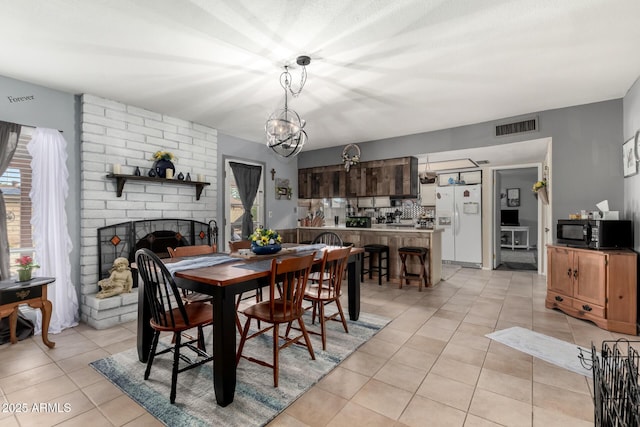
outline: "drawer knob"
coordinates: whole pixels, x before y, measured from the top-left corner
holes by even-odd
[[[555,296],[555,300],[559,302],[562,302],[563,300],[564,299],[560,296]]]
[[[570,267],[567,272],[568,277],[571,277],[572,270]]]
[[[592,309],[589,305],[585,304],[582,306],[583,310],[584,310],[588,312],[592,311]]]

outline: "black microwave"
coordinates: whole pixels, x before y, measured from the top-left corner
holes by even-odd
[[[632,222],[629,220],[612,220],[562,219],[557,222],[556,242],[559,244],[565,244],[569,246],[596,249],[633,248],[633,235]]]

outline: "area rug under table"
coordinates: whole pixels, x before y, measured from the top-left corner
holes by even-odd
[[[226,407],[221,407],[216,404],[213,388],[212,365],[207,364],[179,374],[178,379],[176,403],[172,405],[169,401],[172,353],[162,355],[155,359],[149,380],[143,381],[145,364],[139,362],[136,349],[131,349],[91,363],[94,368],[167,426],[258,426],[265,425],[386,325],[390,319],[361,312],[358,321],[348,321],[349,334],[345,333],[340,323],[332,321],[327,323],[327,350],[323,351],[318,335],[310,336],[317,360],[311,360],[306,347],[294,345],[280,351],[280,365],[279,388],[273,387],[273,370],[242,359],[237,369],[237,383],[234,401]],[[247,342],[244,353],[254,355],[265,360],[271,360],[272,350],[272,336],[268,333]],[[319,324],[312,325],[309,317],[305,315],[305,323],[309,329],[319,330]],[[207,340],[207,348],[210,352],[211,336]],[[185,354],[193,354],[187,350]]]
[[[559,339],[520,327],[512,327],[507,329],[496,331],[485,336],[491,339],[560,367],[588,377],[592,377],[592,371],[584,366],[578,357],[581,353],[589,359],[591,358],[591,350]]]

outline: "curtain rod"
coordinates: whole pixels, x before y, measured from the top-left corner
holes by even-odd
[[[12,123],[16,124],[20,126],[30,127],[32,128],[36,128],[39,126],[28,125],[15,122],[9,122],[7,123]],[[63,133],[64,133],[63,131],[58,129],[58,132]]]

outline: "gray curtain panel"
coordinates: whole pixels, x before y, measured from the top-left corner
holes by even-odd
[[[251,208],[253,204],[259,187],[262,169],[262,166],[251,165],[233,162],[229,162],[230,166],[234,175],[242,204],[244,209],[244,213],[242,219],[242,239],[247,239],[253,232],[253,218],[251,212]]]
[[[0,176],[5,172],[14,154],[17,146],[21,130],[21,126],[17,124],[0,121]],[[5,280],[10,278],[10,256],[6,217],[6,208],[4,198],[0,190],[0,279]]]

